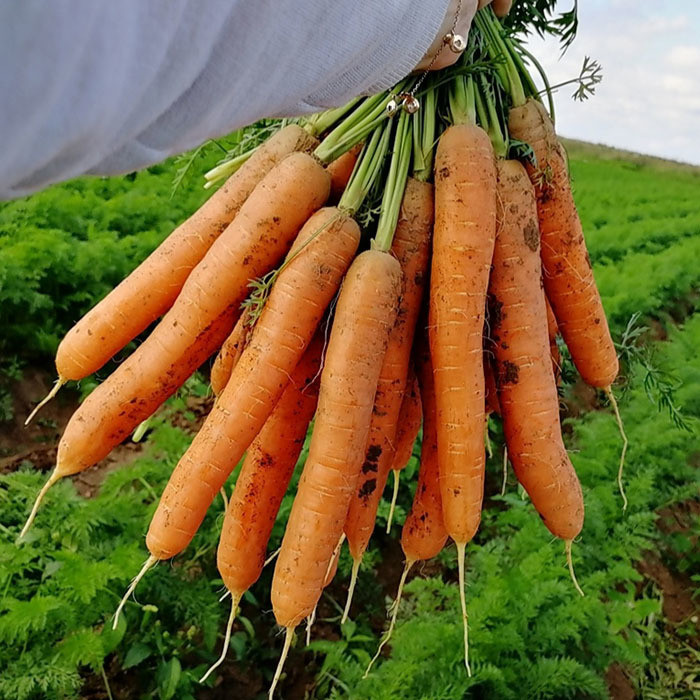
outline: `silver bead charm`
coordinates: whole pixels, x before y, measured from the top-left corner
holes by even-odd
[[[452,52],[456,53],[460,53],[464,51],[466,47],[466,42],[465,38],[461,35],[451,32],[444,36],[444,41],[449,47]]]
[[[385,109],[387,116],[391,117],[395,115],[398,109],[398,105],[395,99],[393,98],[387,102]]]
[[[419,111],[420,107],[420,102],[415,96],[411,95],[407,95],[403,101],[403,106],[407,113],[414,114]]]

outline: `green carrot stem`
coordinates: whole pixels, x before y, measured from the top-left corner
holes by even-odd
[[[358,211],[365,199],[381,170],[388,149],[392,124],[392,120],[386,120],[383,125],[373,131],[371,136],[363,147],[347,186],[339,202],[339,208],[344,210],[353,215]]]
[[[311,135],[316,136],[322,134],[330,129],[335,125],[361,102],[365,98],[357,97],[340,107],[331,109],[311,115],[307,120],[304,127]]]
[[[435,144],[436,126],[437,92],[433,89],[429,89],[423,97],[421,110],[414,116],[413,123],[414,146],[413,155],[413,176],[420,181],[426,182],[432,174],[433,157]]]
[[[479,90],[477,90],[477,108],[483,127],[487,132],[490,138],[496,156],[500,158],[505,158],[508,151],[507,130],[501,129],[501,120],[495,102],[495,96],[487,80],[482,73],[479,77]]]
[[[234,173],[251,157],[258,147],[254,147],[248,151],[222,163],[207,171],[204,175],[206,182],[204,186],[207,189],[213,186],[215,183],[228,178]]]
[[[539,99],[540,93],[531,76],[522,58],[521,53],[527,57],[532,62],[539,74],[543,82],[548,101],[550,118],[554,124],[555,120],[555,106],[553,96],[553,91],[547,75],[543,67],[533,54],[526,49],[518,42],[511,39],[510,41],[512,54],[528,91],[533,98]]]
[[[402,81],[395,88],[392,93],[387,92],[368,98],[332,131],[315,150],[315,154],[323,163],[329,163],[367,138],[367,136],[387,118],[386,108],[389,101],[393,99],[394,93],[403,91],[411,81]]]
[[[412,121],[409,114],[402,110],[398,120],[394,142],[394,146],[381,205],[381,212],[377,226],[377,230],[372,243],[372,248],[385,252],[390,250],[398,220],[410,164],[412,143],[411,132]]]
[[[487,49],[491,58],[500,62],[501,68],[497,68],[499,75],[511,98],[513,106],[522,106],[527,100],[519,73],[506,39],[501,24],[489,8],[477,13],[476,19],[477,26],[486,40]]]
[[[460,76],[456,77],[450,88],[448,96],[450,114],[453,124],[476,124],[477,118],[474,84],[471,76]]]

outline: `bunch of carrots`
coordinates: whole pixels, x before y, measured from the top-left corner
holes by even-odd
[[[77,409],[60,441],[56,468],[39,494],[21,535],[27,531],[47,490],[57,479],[91,468],[126,438],[218,350],[210,375],[216,400],[206,421],[175,468],[155,512],[145,541],[150,555],[121,602],[114,621],[140,579],[156,563],[176,556],[190,544],[210,505],[242,458],[242,465],[222,525],[217,562],[232,603],[220,663],[225,658],[233,619],[242,595],[256,582],[266,561],[269,537],[312,420],[311,443],[275,566],[271,597],[276,622],[286,630],[283,653],[269,693],[272,697],[298,624],[312,622],[321,593],[333,578],[345,540],[354,563],[343,620],[349,613],[359,566],[372,535],[378,506],[390,472],[394,472],[394,495],[422,424],[421,464],[414,501],[400,536],[406,561],[389,627],[375,660],[392,632],[404,582],[413,564],[435,556],[451,537],[457,547],[466,667],[469,672],[467,609],[464,587],[465,551],[480,524],[484,486],[485,430],[490,413],[501,415],[509,462],[548,530],[563,540],[573,580],[571,544],[583,528],[583,492],[562,440],[557,387],[560,358],[556,337],[561,336],[583,380],[607,393],[623,431],[611,387],[618,373],[618,361],[593,275],[569,182],[566,157],[518,46],[488,9],[479,12],[467,52],[458,64],[424,81],[410,77],[390,92],[360,99],[297,124],[287,124],[256,149],[217,168],[210,180],[228,178],[206,203],[67,333],[57,352],[58,382],[46,401],[67,381],[88,377],[158,318],[152,333]]]

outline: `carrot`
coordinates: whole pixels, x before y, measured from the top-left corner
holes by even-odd
[[[550,356],[552,363],[552,368],[558,386],[561,378],[561,357],[558,346],[556,341],[559,331],[555,316],[548,299],[545,297],[545,302],[547,318],[548,335],[550,351]]]
[[[239,312],[239,307],[247,293],[249,280],[266,273],[280,260],[308,216],[321,205],[328,195],[329,181],[327,173],[309,154],[296,153],[287,157],[262,180],[242,206],[238,215],[189,276],[177,301],[144,343],[104,382],[94,390],[72,416],[59,443],[56,468],[40,493],[23,532],[27,529],[46,490],[61,477],[77,473],[95,464],[128,435],[165,400],[219,347],[230,332]]]
[[[424,420],[420,467],[417,486],[412,506],[402,529],[401,544],[407,563],[429,559],[437,555],[443,548],[447,539],[447,533],[443,520],[438,461],[435,385],[429,347],[428,339],[420,339],[417,345],[416,362]]]
[[[340,537],[364,457],[377,384],[390,333],[396,318],[401,282],[400,263],[387,252],[374,249],[361,253],[352,264],[341,289],[322,373],[318,409],[308,455],[288,522],[274,574],[271,598],[277,623],[286,628],[285,644],[270,694],[278,679],[297,624],[312,612],[320,596],[334,550]]]
[[[537,159],[537,168],[527,167],[536,186],[538,214],[542,239],[541,253],[544,272],[545,291],[554,311],[560,332],[569,350],[573,361],[584,381],[595,387],[603,389],[611,404],[622,440],[622,446],[616,482],[626,511],[627,501],[622,480],[628,441],[615,396],[611,387],[619,372],[619,363],[586,247],[582,227],[572,194],[564,151],[557,139],[553,125],[543,105],[538,100],[530,99],[523,104],[512,108],[509,115],[509,127],[513,135],[530,144]]]
[[[483,358],[485,391],[484,437],[486,452],[489,459],[493,458],[493,450],[489,430],[489,420],[492,413],[500,414],[500,409],[498,402],[496,386],[492,368],[490,355],[484,352]]]
[[[248,342],[251,331],[252,321],[250,311],[246,308],[241,314],[231,333],[223,344],[216,357],[211,369],[210,380],[212,390],[217,397],[222,393],[230,377],[233,368],[240,358]]]
[[[318,212],[306,223],[273,287],[247,347],[233,371],[230,379],[200,431],[176,467],[164,491],[148,531],[147,545],[152,555],[159,559],[174,557],[187,546],[199,527],[212,500],[245,451],[261,429],[288,383],[292,372],[311,339],[321,318],[336,292],[359,243],[360,232],[356,222],[330,206]]]
[[[496,181],[493,151],[487,135],[481,128],[464,124],[450,127],[442,134],[437,148],[435,170],[435,224],[430,303],[430,342],[435,377],[438,442],[443,508],[447,531],[458,544],[464,545],[474,536],[480,521],[485,459],[483,435],[485,395],[482,342],[486,294],[496,226]]]
[[[248,339],[250,323],[247,316],[244,312],[218,354],[211,371],[211,383],[214,394],[219,396],[230,376],[232,368],[239,358]],[[343,193],[352,173],[364,144],[358,144],[349,151],[330,163],[325,167],[331,179],[331,189],[329,201],[337,202]]]
[[[409,365],[408,377],[399,415],[397,432],[395,442],[395,453],[391,468],[393,473],[393,490],[389,513],[387,520],[387,535],[391,532],[392,521],[398,494],[400,478],[400,473],[407,465],[413,455],[413,448],[421,426],[422,418],[421,398],[417,379],[413,368]],[[424,329],[420,328],[418,332],[428,332]]]
[[[346,538],[345,533],[342,533],[332,555],[323,586],[325,590],[332,582],[336,575],[342,550],[342,546]],[[311,629],[315,621],[318,603],[307,618],[306,629],[306,645],[309,646],[311,634]]]
[[[227,624],[225,639],[229,638],[235,611],[243,595],[258,579],[265,563],[267,545],[280,506],[304,443],[309,423],[315,411],[318,397],[318,384],[315,380],[319,371],[323,346],[323,334],[317,333],[291,375],[290,382],[264,426],[249,448],[225,514],[217,554],[217,566],[226,587],[232,597],[232,613]],[[202,681],[222,663],[228,650],[226,641],[221,656],[210,668]]]
[[[547,320],[548,339],[550,344],[555,341],[559,331],[558,325],[550,303],[545,294],[545,305]]]
[[[27,424],[36,413],[58,390],[67,380],[79,380],[97,371],[115,354],[172,306],[192,269],[200,262],[214,242],[235,217],[245,201],[261,180],[286,156],[295,151],[311,151],[318,142],[298,125],[289,125],[272,136],[189,218],[174,230],[172,234],[125,279],[81,319],[66,335],[58,347],[56,358],[58,379],[53,391],[34,410],[27,419]]]
[[[469,675],[467,614],[464,586],[464,562],[466,545],[476,533],[480,522],[484,483],[485,455],[483,431],[485,422],[485,384],[483,362],[483,337],[487,287],[496,229],[496,174],[493,148],[487,133],[469,122],[450,126],[440,137],[435,158],[435,221],[430,296],[430,342],[435,381],[438,454],[443,515],[447,531],[457,545],[460,597],[464,630],[465,666]]]
[[[321,379],[319,406],[309,452],[285,534],[273,581],[272,598],[276,619],[281,626],[293,627],[310,612],[325,580],[328,564],[340,536],[363,461],[377,384],[391,329],[396,316],[401,274],[399,263],[388,253],[370,249],[357,257],[347,274],[338,302]],[[315,533],[310,543],[310,533]]]
[[[360,143],[327,165],[327,171],[331,178],[331,191],[329,199],[332,202],[337,202],[342,195],[348,183],[363,146],[364,145]]]
[[[532,148],[537,160],[537,166],[528,165],[529,173],[536,187],[538,216],[541,235],[541,252],[546,296],[551,304],[561,333],[570,351],[572,359],[583,379],[593,386],[607,389],[618,375],[619,364],[586,248],[581,223],[576,210],[565,162],[551,121],[542,104],[530,98],[524,105],[512,108],[509,115],[509,127],[512,135],[528,143]]]
[[[488,417],[492,412],[500,416],[500,409],[495,378],[493,370],[492,360],[490,351],[484,353],[483,361],[484,365],[485,391],[485,405],[486,419],[488,422]]]
[[[509,203],[499,209],[499,224],[490,283],[491,327],[497,370],[497,384],[509,457],[517,477],[526,490],[548,529],[555,535],[570,543],[581,531],[584,513],[581,487],[562,440],[557,390],[549,359],[546,308],[540,281],[541,274],[540,247],[534,191],[524,168],[516,161],[504,161],[499,166],[499,201]]]
[[[364,677],[367,677],[372,666],[391,637],[395,624],[403,590],[409,572],[414,564],[418,561],[430,559],[438,554],[444,546],[448,536],[444,525],[440,492],[435,405],[435,390],[432,367],[427,339],[417,338],[416,361],[420,385],[420,392],[424,421],[419,476],[412,507],[402,528],[401,543],[405,558],[405,564],[399,584],[396,598],[392,606],[389,628],[383,637],[375,655],[366,669]]]
[[[433,185],[410,178],[406,184],[399,218],[390,250],[401,266],[403,282],[396,323],[392,330],[379,377],[365,457],[348,513],[344,529],[353,560],[352,579],[342,622],[347,618],[359,567],[374,528],[377,510],[393,460],[396,431],[403,397],[405,390],[413,338],[426,280],[433,218]]]

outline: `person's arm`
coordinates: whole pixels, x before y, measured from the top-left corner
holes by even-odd
[[[13,198],[80,174],[110,174],[136,170],[262,118],[303,114],[342,104],[356,95],[384,90],[414,69],[451,22],[458,2],[461,26],[468,28],[477,0],[351,0],[118,0],[64,0],[48,3],[42,0],[0,4],[0,137],[0,198]]]

